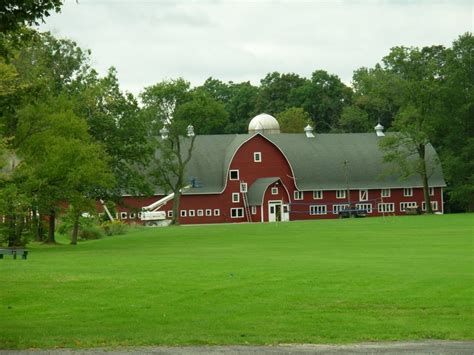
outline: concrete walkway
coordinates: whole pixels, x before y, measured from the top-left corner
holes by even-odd
[[[44,350],[26,350],[20,351],[4,350],[0,350],[0,355],[7,354],[74,355],[86,354],[90,355],[105,354],[168,354],[172,355],[181,354],[228,354],[232,355],[255,354],[269,354],[273,355],[294,354],[383,354],[387,355],[404,354],[429,354],[470,355],[474,354],[474,341],[415,341],[411,342],[364,343],[344,345],[332,345],[294,344],[271,346],[200,346],[178,347],[138,347],[111,349],[90,349],[78,350],[66,349]]]

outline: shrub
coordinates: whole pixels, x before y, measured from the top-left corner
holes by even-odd
[[[113,220],[115,221],[108,221],[101,224],[102,229],[106,235],[110,236],[114,235],[125,234],[128,228],[128,225],[118,220]]]
[[[98,239],[102,238],[104,234],[101,228],[97,225],[85,225],[84,227],[83,225],[79,231],[78,237],[83,240],[91,240]]]

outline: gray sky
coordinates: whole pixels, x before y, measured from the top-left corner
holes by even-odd
[[[321,69],[337,75],[346,83],[350,83],[353,71],[362,66],[372,66],[388,53],[390,48],[397,45],[420,46],[439,44],[448,46],[461,34],[474,29],[474,1],[338,1],[206,0],[202,1],[118,0],[78,0],[67,0],[61,13],[49,17],[40,29],[52,31],[54,35],[75,40],[81,47],[92,49],[92,65],[102,74],[111,66],[116,66],[122,88],[136,94],[145,87],[165,79],[183,77],[194,85],[200,85],[210,76],[225,81],[250,81],[256,85],[269,71],[290,72],[309,77],[314,70]]]

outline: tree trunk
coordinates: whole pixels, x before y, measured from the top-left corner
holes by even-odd
[[[77,245],[78,234],[79,226],[80,214],[76,213],[74,215],[74,221],[72,233],[71,240],[71,245]]]
[[[180,189],[176,189],[178,190],[174,192],[173,207],[173,216],[171,224],[174,225],[179,225],[179,214],[180,210],[179,209],[180,203],[181,193]]]
[[[39,241],[43,240],[41,238],[41,229],[40,231],[41,222],[38,213],[37,209],[33,207],[32,210],[32,228],[35,241],[39,242]]]
[[[423,186],[424,199],[426,208],[426,213],[431,214],[433,214],[433,210],[431,204],[429,192],[429,188],[427,172],[426,166],[425,153],[425,146],[424,144],[419,146],[420,163],[421,162],[420,176],[422,180]]]
[[[55,238],[55,221],[56,213],[54,209],[53,209],[51,211],[50,209],[49,222],[48,238],[47,243],[56,243]]]

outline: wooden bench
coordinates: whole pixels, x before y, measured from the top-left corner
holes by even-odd
[[[27,260],[28,250],[24,248],[0,248],[0,259],[3,259],[4,255],[13,255],[13,259],[17,259],[17,255],[20,255],[23,259]]]

